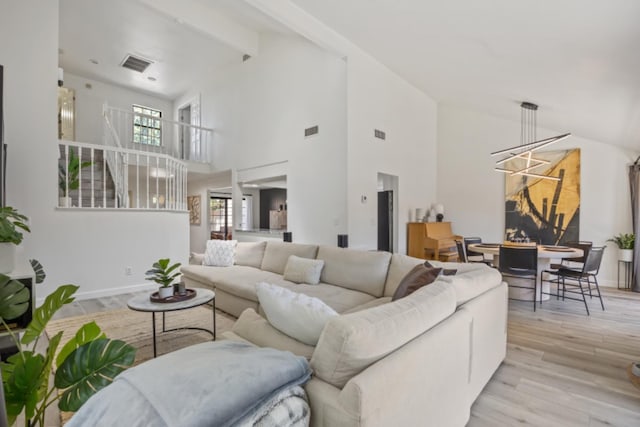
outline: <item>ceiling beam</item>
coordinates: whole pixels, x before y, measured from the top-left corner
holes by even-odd
[[[346,57],[355,50],[360,50],[350,41],[329,27],[289,0],[246,0],[244,1],[252,6],[324,49],[342,57]]]
[[[242,53],[254,56],[258,54],[259,46],[259,34],[255,31],[240,24],[219,11],[192,0],[183,0],[179,2],[172,0],[138,0],[149,7],[175,19],[178,23],[186,25],[208,36],[212,37]]]

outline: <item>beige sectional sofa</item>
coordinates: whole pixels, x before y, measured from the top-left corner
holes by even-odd
[[[246,340],[256,345],[292,351],[309,359],[315,374],[305,387],[310,401],[313,426],[374,426],[407,425],[460,426],[468,422],[471,405],[506,355],[507,288],[499,273],[483,264],[431,263],[437,266],[458,269],[454,276],[441,276],[432,284],[394,302],[390,300],[403,277],[415,266],[425,261],[404,255],[279,242],[238,243],[234,265],[230,267],[213,267],[193,264],[182,268],[183,278],[188,286],[215,288],[217,307],[240,318],[225,338]],[[274,284],[321,299],[340,314],[327,323],[315,347],[297,341],[272,327],[262,315],[254,285],[262,281]],[[290,255],[325,260],[319,285],[298,284],[284,280],[283,274]]]

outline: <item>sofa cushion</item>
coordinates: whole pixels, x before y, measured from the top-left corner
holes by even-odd
[[[423,263],[416,266],[404,277],[398,286],[391,300],[394,301],[407,296],[424,286],[426,286],[434,282],[443,269],[440,268],[430,267]]]
[[[284,279],[296,283],[318,284],[320,279],[321,272],[325,262],[322,260],[303,258],[292,255],[289,258],[284,271]]]
[[[456,274],[452,276],[446,276],[442,275],[438,277],[437,282],[444,282],[452,285],[456,294],[456,305],[459,306],[481,294],[489,290],[498,286],[502,283],[502,277],[498,270],[490,267],[482,263],[448,263],[444,262],[430,261],[431,264],[437,267],[449,269],[456,268],[457,270]]]
[[[321,282],[335,285],[369,294],[375,297],[382,297],[391,255],[387,252],[377,252],[356,250],[326,246],[320,246],[317,258],[326,261],[321,276]]]
[[[424,263],[424,259],[416,258],[401,254],[392,254],[391,260],[384,290],[384,296],[389,297],[393,296],[399,284],[402,280],[416,265]]]
[[[455,291],[449,283],[437,281],[431,285],[424,287],[405,298],[365,310],[339,316],[330,320],[324,328],[311,360],[311,365],[317,377],[339,388],[344,387],[348,380],[376,362],[426,331],[453,313],[455,309]]]
[[[322,331],[327,321],[333,317],[337,316],[337,312],[317,298],[311,297],[301,293],[292,292],[282,287],[263,282],[256,285],[257,294],[260,305],[264,311],[270,324],[280,331],[291,337],[308,345],[315,346]]]
[[[289,256],[294,255],[304,258],[316,258],[316,255],[318,247],[315,245],[310,245],[282,242],[267,241],[264,255],[260,269],[283,275]]]
[[[303,293],[309,296],[317,298],[321,300],[339,313],[369,302],[376,299],[368,294],[320,282],[318,285],[300,284],[287,287],[292,291]]]
[[[206,243],[206,248],[204,256],[203,264],[209,266],[227,267],[233,265],[237,241],[233,240],[208,240]]]
[[[257,283],[265,281],[289,288],[295,286],[295,284],[284,280],[281,275],[245,266],[218,267],[189,265],[182,267],[181,272],[186,277],[202,283],[209,283],[217,289],[221,289],[230,294],[252,301],[258,301],[255,286]]]
[[[274,328],[265,318],[261,316],[252,309],[246,309],[241,314],[232,327],[231,332],[241,338],[261,347],[269,347],[285,351],[289,351],[296,355],[302,356],[309,360],[314,350],[314,346],[310,346],[298,341]]]
[[[380,298],[374,299],[368,302],[351,308],[343,312],[342,314],[347,314],[368,309],[391,302],[391,297],[384,297]]]
[[[262,241],[260,242],[238,242],[236,248],[234,265],[239,265],[260,268],[264,254],[266,245],[266,241]]]

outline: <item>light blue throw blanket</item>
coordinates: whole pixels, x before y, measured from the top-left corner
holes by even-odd
[[[310,377],[311,371],[305,359],[287,352],[266,348],[260,348],[243,342],[224,341],[203,343],[182,349],[143,363],[120,374],[113,383],[90,398],[66,425],[67,427],[86,426],[190,426],[232,426],[253,415],[266,402],[285,389],[304,384]]]

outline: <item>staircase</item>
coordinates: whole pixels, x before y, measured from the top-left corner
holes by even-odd
[[[76,207],[99,208],[103,207],[112,208],[117,207],[115,201],[115,185],[104,158],[104,150],[93,150],[93,160],[90,151],[85,149],[81,153],[81,162],[85,162],[92,161],[92,165],[81,169],[80,176],[80,184],[79,189],[69,191],[69,197],[71,197],[71,206]],[[65,168],[66,160],[65,146],[60,145],[59,167]],[[59,188],[59,196],[62,197],[63,193]],[[76,155],[79,149],[75,149]]]

